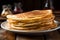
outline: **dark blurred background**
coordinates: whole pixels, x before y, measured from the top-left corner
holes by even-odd
[[[43,0],[0,0],[0,13],[2,10],[2,5],[9,4],[13,5],[11,6],[14,7],[14,5],[12,4],[16,3],[21,2],[23,6],[22,9],[25,11],[30,11],[36,9],[37,9],[41,10],[42,8],[42,3],[45,1]],[[60,0],[52,0],[54,8],[54,10],[60,10],[60,6],[59,3],[60,5]]]

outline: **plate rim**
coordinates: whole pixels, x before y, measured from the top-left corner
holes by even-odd
[[[12,30],[5,27],[7,26],[4,26],[4,23],[5,23],[6,25],[7,21],[3,22],[1,24],[1,28],[2,28],[9,31],[16,32],[20,32],[31,33],[38,33],[49,32],[54,31],[60,28],[59,26],[60,26],[59,24],[58,27],[50,30],[46,30],[42,31],[38,30],[29,30],[31,31],[24,30],[26,31],[22,30]],[[59,22],[55,20],[54,22],[58,24]]]

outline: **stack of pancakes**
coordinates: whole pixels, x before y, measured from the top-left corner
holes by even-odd
[[[7,21],[8,27],[12,28],[11,29],[24,30],[42,30],[54,28],[56,27],[56,23],[55,25],[54,20],[55,16],[52,14],[52,10],[34,10],[32,11],[31,11],[23,13],[12,15],[7,15]]]

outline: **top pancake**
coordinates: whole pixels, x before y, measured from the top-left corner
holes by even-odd
[[[12,15],[7,15],[8,20],[9,19],[18,20],[31,20],[36,19],[40,19],[48,15],[52,14],[52,10],[34,10],[32,11],[23,13]]]

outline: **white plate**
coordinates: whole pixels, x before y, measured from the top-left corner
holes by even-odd
[[[19,32],[19,33],[23,32],[24,33],[38,33],[49,32],[54,31],[60,28],[60,25],[57,26],[59,27],[49,30],[40,31],[38,30],[31,30],[29,31],[25,30],[21,30],[9,29],[7,25],[6,27],[7,22],[6,21],[2,23],[1,24],[1,28],[2,28],[9,31],[15,32]],[[53,21],[58,24],[60,23],[57,21]]]

